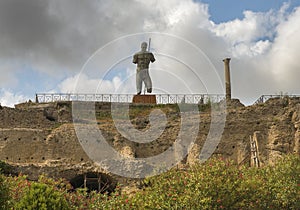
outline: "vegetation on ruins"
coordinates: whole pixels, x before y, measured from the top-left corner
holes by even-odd
[[[299,155],[288,155],[277,161],[276,165],[257,168],[245,166],[239,167],[232,162],[221,158],[216,157],[202,164],[192,166],[186,169],[179,169],[175,168],[163,174],[143,180],[143,186],[138,190],[129,194],[124,193],[119,185],[113,193],[98,193],[93,191],[89,193],[84,189],[78,189],[74,190],[68,182],[64,180],[54,180],[41,176],[37,182],[27,180],[25,175],[11,176],[0,175],[0,209],[23,209],[26,205],[26,209],[137,209],[252,209],[300,209],[300,159]]]

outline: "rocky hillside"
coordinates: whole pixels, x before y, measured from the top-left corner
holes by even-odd
[[[27,103],[18,105],[14,108],[0,107],[0,160],[5,161],[15,167],[15,171],[28,174],[30,179],[36,179],[39,174],[45,173],[53,177],[62,177],[70,180],[79,175],[90,172],[95,172],[103,174],[111,174],[95,165],[83,150],[75,132],[72,117],[72,102],[57,102],[44,104]],[[246,107],[234,100],[227,104],[225,126],[220,141],[214,153],[233,160],[239,164],[250,164],[250,145],[249,138],[255,134],[258,144],[259,158],[262,165],[275,162],[278,156],[288,153],[300,153],[300,98],[279,98],[269,100],[265,103]],[[182,122],[181,118],[183,114],[176,105],[130,105],[129,117],[133,126],[140,131],[145,131],[150,128],[149,113],[154,109],[159,109],[165,113],[167,121],[167,125],[162,133],[155,141],[147,143],[139,143],[133,142],[121,135],[116,128],[111,115],[111,103],[96,103],[94,113],[100,130],[108,143],[125,157],[132,158],[146,158],[162,153],[172,146],[179,134]],[[197,160],[209,133],[212,121],[210,104],[199,105],[200,113],[189,118],[190,123],[200,119],[199,129],[195,143],[181,164],[191,164]],[[75,119],[75,123],[85,126],[88,122]],[[117,120],[122,121],[122,112],[119,111]]]

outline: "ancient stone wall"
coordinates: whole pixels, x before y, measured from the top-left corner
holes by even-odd
[[[61,103],[37,104],[21,104],[14,109],[3,107],[0,111],[0,160],[4,161],[15,166],[17,171],[29,174],[32,179],[36,179],[38,174],[45,173],[51,176],[66,178],[70,180],[79,174],[96,171],[100,173],[108,173],[94,165],[83,150],[76,136],[71,117],[71,103],[67,102]],[[299,153],[300,127],[300,98],[284,99],[272,99],[263,104],[246,107],[234,100],[228,106],[225,126],[221,141],[215,150],[215,154],[219,154],[226,158],[230,158],[240,164],[248,164],[250,151],[249,137],[259,130],[258,141],[260,157],[262,165],[275,162],[277,157],[287,153]],[[99,127],[109,144],[126,157],[146,157],[161,153],[170,147],[177,137],[180,129],[180,114],[174,105],[170,106],[160,106],[167,115],[168,123],[164,132],[156,141],[145,144],[133,143],[119,134],[110,118],[110,103],[97,103],[95,107],[99,122]],[[202,147],[209,131],[210,123],[210,112],[207,108],[200,113],[201,122],[197,139],[187,158],[187,163],[192,163],[197,161]],[[133,114],[131,121],[137,129],[144,130],[150,127],[148,115]],[[147,110],[150,106],[140,107],[140,112]]]

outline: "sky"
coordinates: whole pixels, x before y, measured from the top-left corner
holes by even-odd
[[[240,99],[243,104],[250,105],[263,94],[300,94],[299,80],[300,76],[300,24],[300,0],[254,0],[250,1],[230,0],[225,1],[215,0],[114,0],[110,1],[100,0],[63,0],[59,1],[33,0],[0,0],[0,102],[3,107],[35,99],[35,93],[71,93],[75,92],[88,93],[135,93],[135,66],[132,62],[132,55],[140,49],[140,42],[151,40],[151,50],[157,59],[150,67],[150,74],[153,81],[154,94],[165,93],[195,93],[220,94],[224,93],[224,58],[230,57],[232,97]]]

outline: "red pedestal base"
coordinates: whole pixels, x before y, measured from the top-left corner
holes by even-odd
[[[154,95],[134,95],[133,99],[133,103],[149,104],[156,104],[156,96]]]

